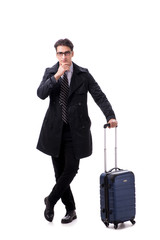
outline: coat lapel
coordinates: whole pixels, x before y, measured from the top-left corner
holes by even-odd
[[[84,80],[81,76],[81,75],[80,73],[86,70],[84,68],[84,70],[80,68],[80,67],[73,63],[73,75],[71,81],[69,95],[69,97],[83,84]]]

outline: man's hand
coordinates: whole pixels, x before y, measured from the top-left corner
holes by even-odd
[[[65,71],[69,71],[70,67],[70,65],[63,63],[65,64],[60,65],[57,72],[54,76],[56,80],[56,81],[63,75]]]
[[[110,126],[109,128],[113,128],[118,126],[118,123],[116,119],[111,119],[107,122],[111,125]]]

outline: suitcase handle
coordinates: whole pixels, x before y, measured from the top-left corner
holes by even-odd
[[[104,125],[104,128],[110,127],[110,123],[108,123]]]
[[[119,171],[123,169],[117,168],[113,168],[111,169],[107,172],[112,172],[114,169],[115,171],[119,170]]]
[[[111,126],[110,125],[109,123],[108,123],[104,125],[104,171],[107,172],[107,161],[106,146],[106,128]],[[115,127],[115,166],[114,168],[109,171],[111,171],[115,169],[116,171],[120,169],[117,167],[117,127]]]

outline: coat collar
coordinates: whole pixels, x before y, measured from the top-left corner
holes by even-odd
[[[58,61],[55,65],[49,68],[48,67],[48,72],[54,74],[56,73],[59,67],[59,63]]]
[[[85,68],[83,68],[79,66],[73,62],[73,68],[76,73],[86,72],[89,71]]]

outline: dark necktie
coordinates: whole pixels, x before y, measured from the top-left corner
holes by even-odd
[[[66,124],[68,123],[67,108],[68,98],[69,92],[69,88],[68,81],[66,73],[64,73],[63,78],[61,83],[61,87],[60,92],[59,102],[62,108],[62,119]]]

